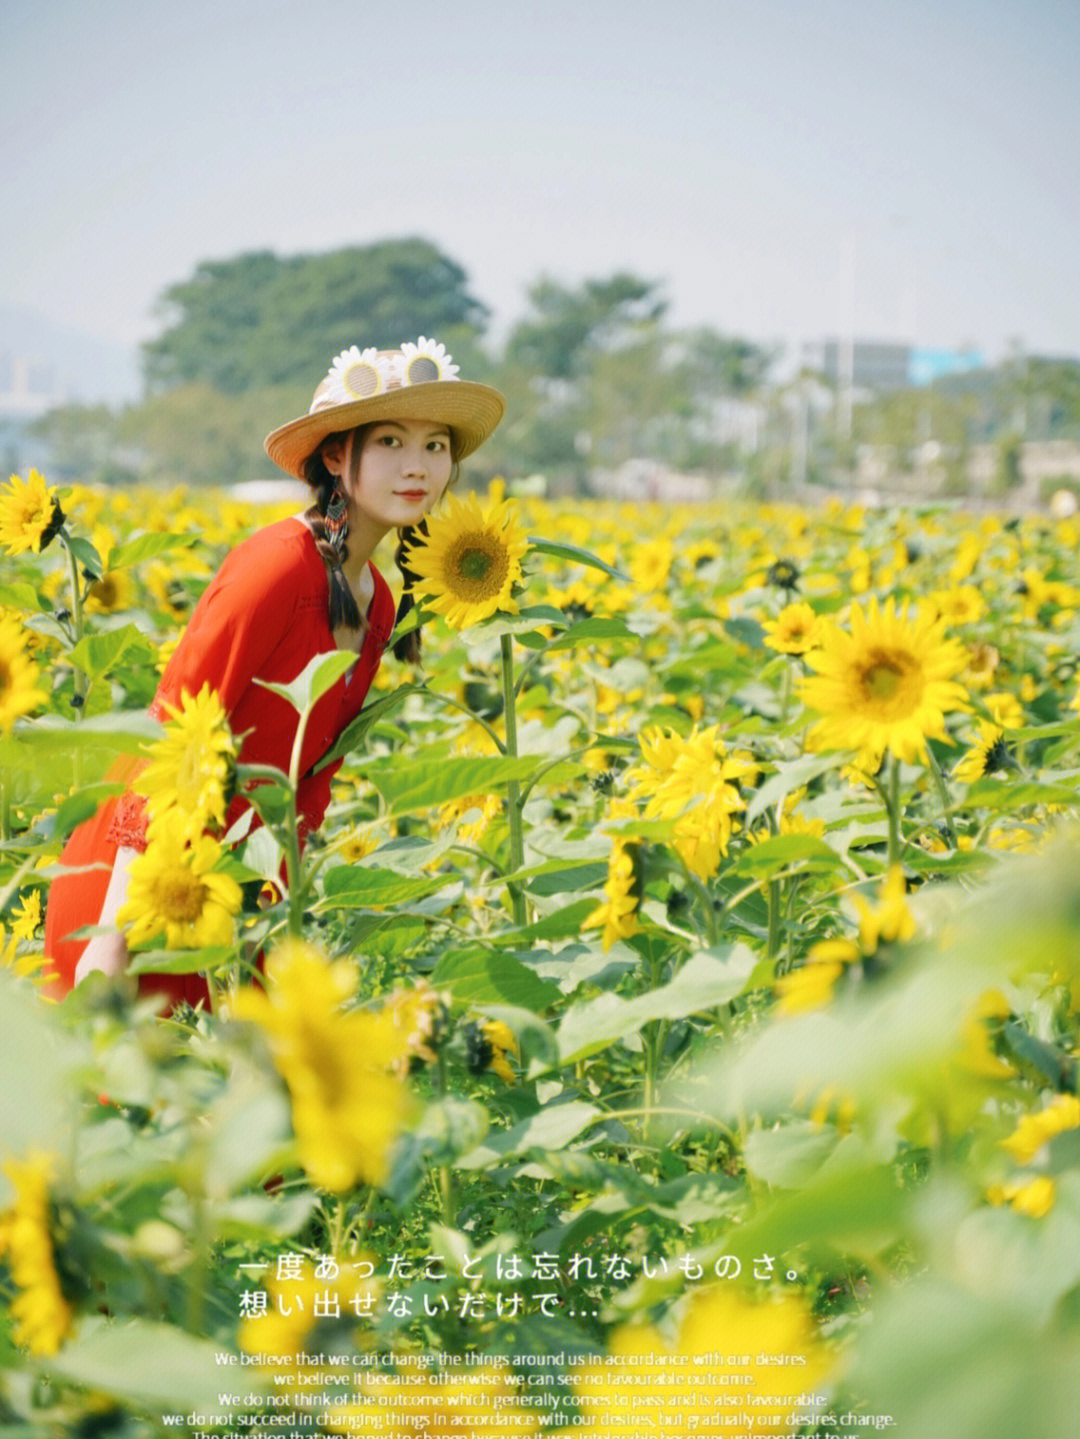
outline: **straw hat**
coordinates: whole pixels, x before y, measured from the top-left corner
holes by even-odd
[[[265,438],[265,451],[280,468],[303,480],[305,462],[328,435],[378,421],[414,419],[445,423],[454,436],[456,459],[470,454],[493,432],[504,414],[505,398],[492,387],[457,379],[458,367],[441,344],[421,336],[416,344],[404,343],[399,350],[360,349],[355,345],[335,356],[329,371],[316,390],[309,413],[274,430]]]

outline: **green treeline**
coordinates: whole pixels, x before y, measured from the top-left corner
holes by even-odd
[[[494,384],[508,396],[507,419],[469,468],[472,477],[544,475],[550,492],[587,492],[599,473],[638,459],[709,477],[735,476],[749,493],[776,494],[807,484],[875,484],[880,473],[948,497],[972,488],[974,447],[993,446],[995,472],[980,483],[1003,495],[1023,483],[1023,448],[1031,439],[1080,441],[1080,362],[1013,355],[996,366],[885,394],[841,394],[836,381],[809,369],[777,378],[778,351],[704,327],[683,330],[672,325],[662,281],[622,271],[571,285],[544,274],[525,290],[523,311],[496,345],[489,333],[491,314],[464,269],[429,240],[415,237],[282,258],[267,250],[199,263],[191,277],[167,288],[156,305],[161,333],[143,348],[144,398],[120,411],[76,405],[53,410],[31,428],[48,449],[52,479],[227,485],[272,474],[260,441],[271,428],[306,410],[316,383],[336,354],[351,344],[389,346],[423,335],[443,342],[467,376]],[[1047,492],[1062,481],[1080,490],[1072,473],[1045,481]]]
[[[161,334],[143,348],[145,399],[116,413],[103,406],[54,409],[35,428],[54,454],[54,478],[230,484],[270,473],[260,442],[269,429],[306,410],[315,385],[335,355],[350,344],[391,346],[423,334],[443,342],[466,375],[502,388],[510,401],[507,421],[472,470],[490,474],[543,472],[550,480],[576,489],[594,467],[646,455],[680,468],[716,467],[723,459],[713,415],[721,397],[751,394],[765,379],[773,356],[760,347],[707,330],[679,331],[669,326],[661,282],[622,273],[570,287],[544,276],[527,290],[527,307],[497,350],[486,342],[490,314],[463,268],[425,239],[409,238],[309,255],[279,257],[267,251],[202,262],[191,277],[168,288],[157,303]]]

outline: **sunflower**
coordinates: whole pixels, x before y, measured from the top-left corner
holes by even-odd
[[[962,782],[973,783],[978,779],[1012,763],[1011,757],[1003,740],[1003,731],[999,726],[980,719],[978,739],[953,768],[953,776]]]
[[[1052,1209],[1056,1198],[1056,1184],[1049,1175],[1039,1175],[1027,1180],[1013,1179],[989,1187],[986,1196],[989,1202],[996,1205],[1007,1204],[1016,1211],[1031,1218],[1043,1218]]]
[[[97,526],[92,533],[91,541],[102,560],[102,575],[91,583],[86,596],[85,609],[90,613],[113,613],[130,608],[134,602],[135,588],[128,570],[109,570],[109,560],[116,543],[112,532],[104,526]]]
[[[796,1389],[815,1390],[826,1380],[834,1362],[805,1303],[794,1293],[754,1300],[729,1284],[698,1288],[684,1305],[674,1340],[653,1324],[641,1321],[617,1326],[608,1340],[608,1355],[589,1356],[575,1372],[578,1409],[575,1433],[587,1439],[654,1428],[641,1424],[641,1389],[626,1386],[625,1375],[632,1371],[637,1382],[664,1396],[663,1432],[673,1437],[695,1434],[719,1434],[718,1415],[744,1435],[792,1431],[796,1412],[804,1412]],[[797,1385],[788,1366],[794,1355],[800,1359]],[[738,1336],[738,1343],[719,1348],[720,1336]]]
[[[469,1021],[463,1027],[466,1050],[466,1064],[470,1073],[479,1074],[489,1070],[509,1084],[516,1083],[515,1074],[507,1058],[508,1053],[519,1057],[518,1039],[503,1021]]]
[[[966,689],[954,679],[967,663],[966,651],[956,641],[946,638],[941,617],[910,615],[906,601],[898,610],[891,599],[882,607],[872,597],[865,612],[856,604],[852,606],[850,634],[831,623],[823,630],[820,648],[810,652],[806,660],[817,673],[800,682],[803,701],[823,716],[809,731],[812,749],[857,749],[865,767],[876,768],[886,749],[902,761],[926,760],[926,739],[933,737],[949,742],[943,725],[946,712],[968,709]]]
[[[39,1356],[55,1355],[72,1322],[72,1308],[63,1295],[56,1268],[52,1236],[50,1230],[51,1203],[49,1189],[54,1167],[50,1157],[37,1152],[23,1161],[9,1160],[3,1169],[15,1192],[13,1207],[0,1219],[0,1255],[5,1255],[17,1292],[9,1307],[16,1322],[14,1340]]]
[[[660,537],[640,542],[634,549],[630,563],[630,575],[639,592],[652,593],[662,591],[666,586],[675,556],[674,545],[668,537]]]
[[[471,493],[463,500],[447,495],[443,511],[427,520],[427,538],[409,548],[406,563],[417,574],[416,590],[427,597],[430,609],[443,615],[452,627],[460,630],[500,611],[518,612],[512,589],[521,577],[521,561],[529,546],[526,536],[518,524],[511,503],[505,500],[484,511],[476,495]]]
[[[241,888],[229,875],[213,871],[223,849],[213,838],[201,834],[191,839],[187,819],[179,810],[170,810],[151,821],[147,850],[132,861],[126,902],[117,913],[118,924],[131,926],[128,936],[129,943],[139,943],[163,932],[169,949],[191,949],[231,943],[234,935],[233,916],[239,911],[242,900]]]
[[[796,655],[802,655],[815,646],[820,629],[820,618],[807,602],[794,602],[785,605],[775,620],[764,621],[765,644],[778,652]]]
[[[17,475],[11,475],[7,491],[0,493],[0,542],[11,556],[26,552],[40,553],[53,539],[63,523],[64,515],[56,498],[56,489],[50,489],[38,471],[31,469],[25,482]]]
[[[1023,1116],[1012,1134],[1000,1142],[1002,1148],[1006,1149],[1018,1164],[1026,1165],[1031,1163],[1043,1147],[1058,1135],[1070,1130],[1080,1128],[1080,1098],[1074,1095],[1058,1094],[1042,1110]]]
[[[189,836],[199,835],[206,827],[223,825],[235,767],[236,749],[223,706],[216,692],[206,684],[194,699],[185,689],[179,706],[165,705],[171,719],[164,737],[151,746],[151,764],[137,777],[133,788],[148,799],[152,817],[174,809],[186,818]]]
[[[266,959],[267,992],[248,987],[232,996],[229,1009],[235,1018],[256,1023],[267,1035],[275,1066],[288,1087],[300,1162],[316,1185],[340,1193],[359,1181],[377,1185],[386,1178],[390,1152],[407,1118],[410,1096],[396,1069],[410,1055],[409,1034],[398,1026],[391,1006],[378,1013],[360,1010],[342,1011],[342,1005],[356,992],[356,970],[348,961],[329,962],[304,942],[289,939]]]
[[[607,878],[604,888],[605,901],[582,922],[582,929],[603,927],[602,946],[605,952],[618,940],[632,936],[638,929],[637,911],[639,896],[637,892],[630,841],[619,836],[613,836]]]
[[[42,919],[41,890],[32,889],[20,896],[19,908],[12,910],[12,934],[17,939],[30,940],[34,938]]]
[[[686,738],[654,726],[644,729],[639,738],[642,760],[627,773],[629,798],[645,802],[644,817],[675,820],[673,839],[675,849],[689,869],[702,880],[714,876],[738,826],[733,816],[747,805],[738,787],[740,781],[752,784],[758,769],[752,758],[742,754],[728,754],[715,725],[700,731],[696,725]]]
[[[27,651],[27,637],[24,628],[17,620],[0,615],[0,733],[10,733],[17,718],[33,710],[47,698],[45,692],[37,688],[38,671]]]

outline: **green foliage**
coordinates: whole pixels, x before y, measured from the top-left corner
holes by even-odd
[[[228,396],[279,384],[303,387],[307,395],[333,355],[354,342],[389,347],[422,334],[434,334],[455,351],[468,348],[485,326],[486,308],[467,292],[465,272],[431,243],[416,237],[342,249],[326,253],[279,258],[270,252],[249,253],[227,260],[201,262],[191,279],[169,287],[158,305],[167,328],[144,348],[148,384],[153,391],[199,383]]]
[[[1075,860],[1080,734],[1075,705],[1078,610],[1067,531],[1049,524],[731,507],[721,515],[638,506],[632,530],[615,507],[532,504],[527,527],[537,533],[521,609],[460,636],[426,625],[424,683],[390,681],[334,749],[343,760],[322,831],[299,847],[295,774],[243,765],[262,826],[232,834],[228,872],[276,885],[264,909],[251,896],[230,943],[193,951],[142,950],[132,971],[207,973],[211,1007],[168,1016],[98,975],[56,1005],[33,991],[43,937],[11,935],[53,876],[63,838],[108,793],[107,765],[161,735],[131,697],[151,693],[159,651],[183,621],[168,607],[179,586],[192,598],[233,539],[216,508],[191,508],[173,533],[176,506],[127,496],[103,513],[117,537],[107,559],[131,577],[130,607],[98,616],[86,610],[96,554],[78,532],[13,567],[1,595],[36,639],[41,699],[1,740],[0,1216],[16,1202],[18,1164],[37,1150],[52,1155],[46,1251],[72,1317],[53,1354],[16,1341],[14,1261],[0,1258],[0,1425],[13,1434],[161,1434],[166,1413],[213,1434],[289,1388],[240,1358],[243,1294],[267,1288],[278,1255],[413,1266],[370,1318],[307,1315],[289,1343],[344,1360],[410,1355],[540,1356],[560,1390],[573,1383],[570,1356],[604,1353],[627,1322],[675,1344],[684,1306],[737,1263],[721,1292],[800,1301],[833,1359],[825,1409],[786,1432],[843,1434],[824,1414],[892,1417],[897,1432],[969,1439],[1058,1439],[1080,1403],[1080,1125],[1076,1121],[1080,896]],[[968,581],[985,604],[953,628],[993,677],[969,680],[969,711],[950,711],[931,765],[901,764],[859,779],[847,754],[808,752],[798,676],[807,661],[770,650],[768,625],[790,597],[767,579],[778,556],[797,556],[802,589],[819,614],[843,611],[857,564],[878,596],[948,594],[962,537],[975,534]],[[313,1094],[346,1092],[356,1053],[334,1043],[358,1013],[396,1015],[410,1101],[382,1181],[330,1192],[313,1183],[300,1120]],[[279,1034],[239,1020],[230,989],[288,934],[350,964],[356,990],[331,1017],[297,1007]],[[684,840],[720,814],[725,797],[709,780],[702,730],[755,769],[730,784],[732,829],[711,867]],[[954,765],[1004,694],[1020,708],[992,774],[961,779]],[[305,719],[348,661],[332,653],[277,690]],[[545,1282],[504,1277],[515,1255],[554,1256],[558,1312],[530,1309]],[[583,1258],[626,1260],[624,1278],[589,1277]],[[673,748],[649,769],[646,730],[659,723]],[[642,553],[671,539],[670,570],[644,571]],[[322,1139],[332,1146],[352,1116],[339,1109]],[[678,774],[687,803],[658,813]],[[280,1061],[282,1033],[302,1055],[293,1070]],[[425,1256],[442,1255],[445,1278],[423,1277]],[[839,954],[820,990],[798,987]],[[519,1288],[526,1312],[495,1312]],[[328,1364],[308,1391],[331,1392]]]

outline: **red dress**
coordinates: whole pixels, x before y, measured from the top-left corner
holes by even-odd
[[[328,574],[309,529],[299,518],[287,518],[254,534],[231,552],[201,597],[162,678],[150,711],[157,719],[167,720],[166,704],[178,706],[183,691],[196,696],[206,682],[218,693],[240,744],[239,763],[272,765],[288,773],[298,717],[289,702],[254,682],[258,679],[287,684],[317,655],[337,649],[329,622]],[[58,998],[73,987],[75,969],[87,941],[67,940],[66,934],[98,921],[119,846],[146,849],[145,800],[128,790],[107,802],[69,837],[60,862],[71,867],[99,864],[104,867],[55,878],[50,889],[45,930],[46,975],[50,977],[49,991]],[[394,603],[386,582],[371,563],[374,590],[363,647],[354,668],[318,701],[308,725],[301,756],[298,806],[302,839],[321,824],[329,801],[331,782],[341,759],[312,774],[315,765],[360,712],[394,625]],[[209,997],[204,980],[195,975],[144,976],[139,988],[194,1004]],[[107,777],[129,784],[147,762],[144,758],[120,757]],[[239,795],[228,808],[226,831],[249,806]]]

